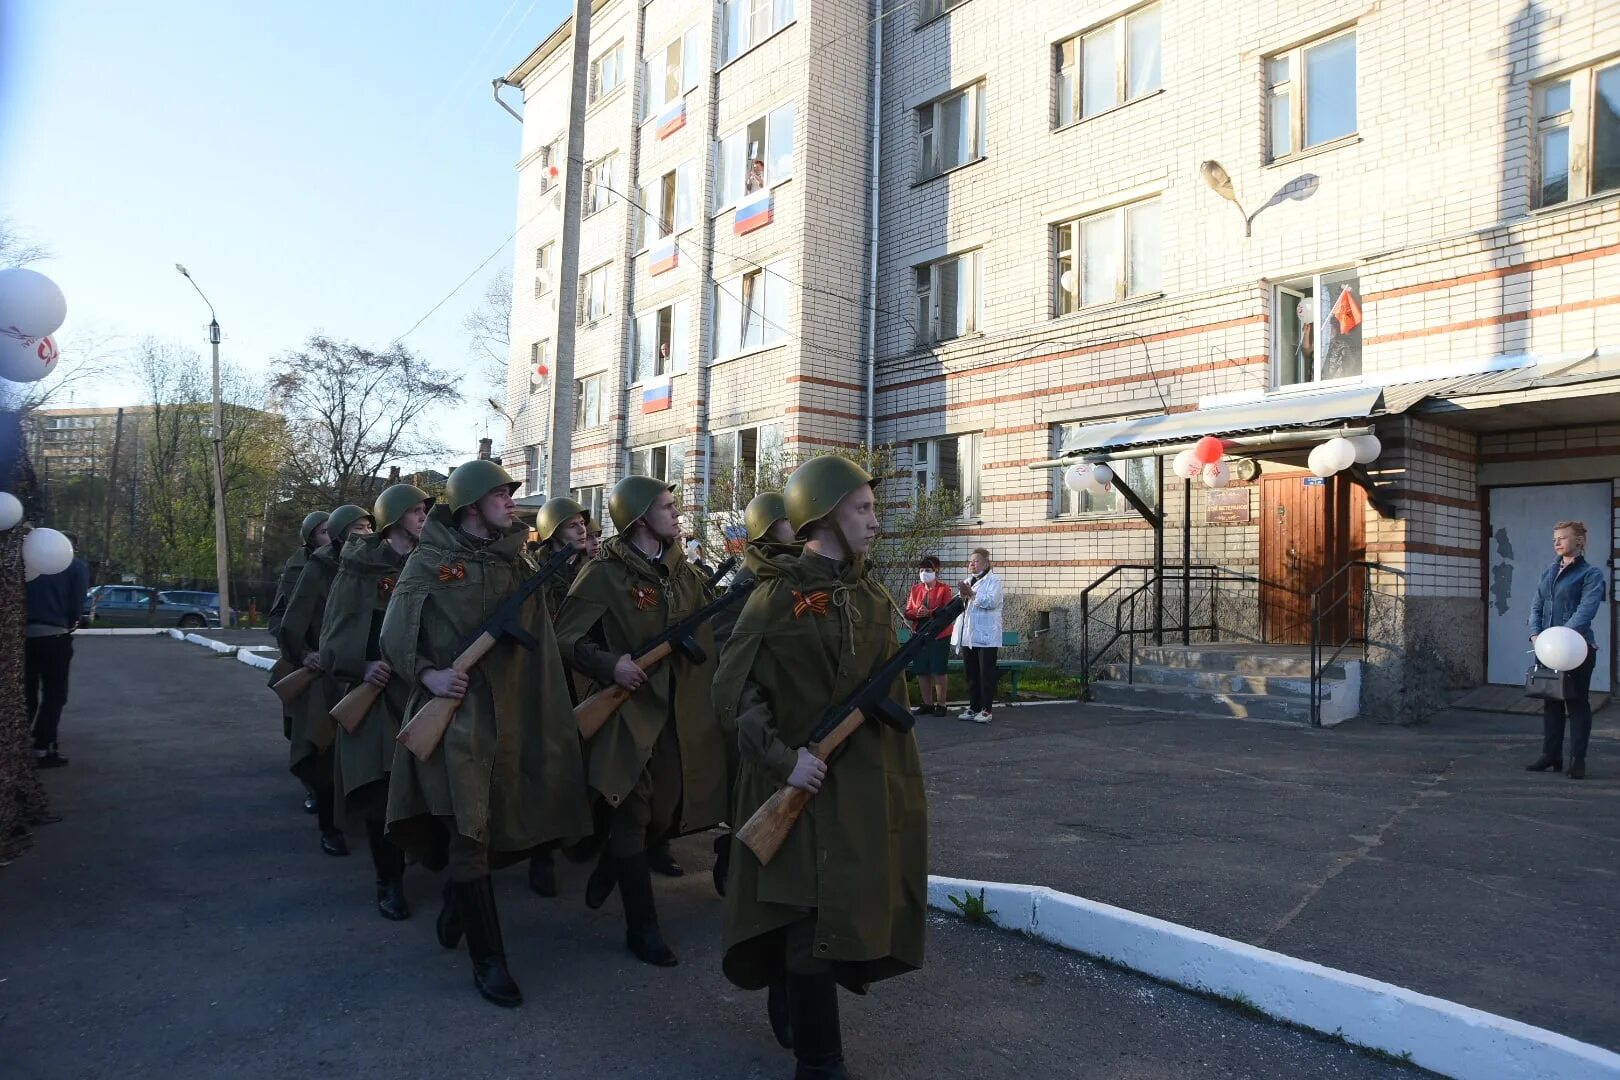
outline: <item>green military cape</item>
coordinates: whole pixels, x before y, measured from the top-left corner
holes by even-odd
[[[278,577],[275,595],[267,616],[267,628],[273,639],[279,639],[279,633],[287,603],[301,573],[308,560],[308,551],[301,546],[288,557]],[[291,738],[291,706],[283,706],[284,738]],[[267,678],[267,685],[273,686],[278,677],[272,672]]]
[[[563,566],[542,587],[548,610],[554,621],[558,615],[579,572],[588,559],[581,552],[576,560]],[[594,683],[587,675],[573,669],[570,656],[565,653],[562,657],[565,666],[569,669],[572,700],[577,704],[591,693]],[[543,563],[551,557],[554,549],[548,544],[542,546],[535,556],[537,561]]]
[[[671,712],[671,692],[682,766],[681,807],[674,831],[684,834],[712,827],[725,817],[727,801],[724,746],[714,713],[711,684],[718,663],[711,628],[705,623],[694,636],[707,659],[699,666],[677,652],[650,669],[647,681],[586,744],[589,784],[615,807],[632,791],[652,756],[654,745]],[[657,562],[638,552],[623,533],[605,541],[601,555],[581,568],[557,621],[557,635],[567,657],[577,659],[576,645],[588,638],[614,657],[638,652],[642,645],[705,604],[709,599],[703,576],[687,562],[679,545],[671,545]],[[583,672],[601,686],[613,681],[610,666]],[[643,609],[637,606],[635,589],[653,589],[657,602]]]
[[[388,829],[390,838],[417,858],[432,857],[440,831],[433,819],[451,817],[459,834],[489,846],[500,865],[546,842],[585,836],[593,829],[578,736],[557,644],[543,596],[536,594],[520,609],[519,624],[537,640],[532,652],[503,637],[469,674],[470,687],[437,750],[423,763],[402,745],[395,748],[389,786]],[[380,651],[393,670],[392,681],[410,689],[404,715],[412,715],[431,697],[418,680],[422,670],[448,668],[482,624],[537,569],[525,552],[526,526],[518,525],[484,547],[458,529],[448,508],[441,504],[431,511],[420,542],[401,572],[383,621]]]
[[[811,913],[815,919],[815,957],[833,962],[840,983],[859,992],[870,982],[916,969],[923,963],[926,916],[927,860],[926,794],[915,737],[868,719],[831,758],[826,780],[768,867],[739,842],[734,848],[725,900],[723,971],[734,984],[747,989],[761,988],[782,975],[782,929]],[[732,823],[739,825],[784,784],[823,713],[845,700],[898,645],[893,600],[859,560],[841,566],[801,548],[751,549],[748,563],[760,580],[737,622],[716,679],[715,695],[723,723],[738,733],[742,764],[734,796]],[[818,593],[827,594],[824,614],[799,604]],[[907,702],[903,675],[891,689],[895,702]]]
[[[339,554],[328,544],[311,553],[292,591],[276,637],[284,659],[301,667],[305,653],[318,651],[328,592],[338,569]],[[290,719],[290,770],[307,782],[313,782],[314,759],[333,746],[337,724],[328,713],[342,696],[338,681],[328,672],[312,682],[304,694],[286,706]]]
[[[390,596],[406,560],[379,533],[352,538],[345,546],[327,600],[319,644],[323,667],[336,677],[344,694],[362,681],[366,662],[381,659],[378,636]],[[404,679],[392,678],[352,735],[339,725],[336,732],[336,792],[345,798],[362,786],[386,779],[392,764],[394,744],[410,692]],[[346,816],[360,809],[344,804]]]

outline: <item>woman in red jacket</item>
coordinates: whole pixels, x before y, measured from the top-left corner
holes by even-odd
[[[918,679],[921,703],[914,711],[917,716],[946,716],[947,677],[950,631],[949,626],[913,660],[910,670]],[[941,562],[930,554],[919,561],[919,583],[911,587],[905,609],[905,614],[914,634],[934,612],[948,604],[952,598],[952,588],[938,580]]]

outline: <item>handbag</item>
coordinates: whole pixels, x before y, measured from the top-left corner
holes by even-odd
[[[1570,685],[1570,673],[1557,671],[1536,661],[1530,665],[1525,682],[1525,697],[1548,701],[1564,702],[1575,696]]]

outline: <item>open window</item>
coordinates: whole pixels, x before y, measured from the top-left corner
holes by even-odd
[[[1357,270],[1347,269],[1273,283],[1272,348],[1273,385],[1278,387],[1359,377],[1362,373],[1362,307]]]

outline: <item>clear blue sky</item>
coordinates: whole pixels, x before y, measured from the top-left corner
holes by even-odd
[[[513,232],[520,127],[490,99],[490,79],[512,67],[568,14],[567,0],[287,0],[272,4],[223,0],[0,0],[0,213],[52,253],[39,267],[64,287],[70,316],[59,336],[67,363],[76,327],[184,341],[206,353],[206,309],[172,264],[184,262],[218,308],[227,359],[258,370],[317,330],[379,347],[405,331]],[[511,265],[504,248],[482,273],[405,342],[442,365],[471,368],[460,324],[488,275]],[[439,426],[460,458],[486,426],[499,442],[504,428],[478,396]],[[76,400],[119,405],[138,400],[135,386],[113,379]]]

